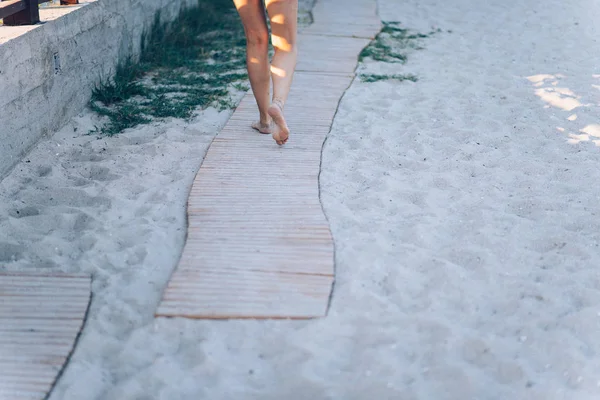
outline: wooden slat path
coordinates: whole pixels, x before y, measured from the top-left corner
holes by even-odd
[[[249,127],[258,115],[256,104],[251,92],[245,96],[226,125],[213,141],[193,184],[188,202],[188,236],[182,257],[165,291],[156,315],[198,318],[312,318],[326,315],[334,276],[334,262],[333,243],[328,223],[321,207],[318,182],[322,144],[329,131],[341,97],[353,79],[358,55],[380,29],[374,0],[319,0],[314,11],[315,24],[304,31],[299,38],[299,62],[285,112],[292,134],[287,144],[280,149],[270,136],[256,133]]]
[[[50,390],[72,351],[86,315],[91,295],[90,280],[89,276],[71,275],[58,275],[27,273],[10,273],[2,272],[0,276],[0,400],[25,400],[44,399]]]

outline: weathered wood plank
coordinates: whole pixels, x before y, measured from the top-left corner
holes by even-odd
[[[25,399],[43,399],[49,391],[73,349],[77,337],[83,325],[90,299],[90,276],[56,274],[15,273],[1,272],[0,277],[0,399],[20,400]]]

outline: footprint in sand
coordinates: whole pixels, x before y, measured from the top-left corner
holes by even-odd
[[[78,235],[85,231],[92,229],[98,226],[97,220],[86,213],[81,212],[77,214],[77,215],[73,223],[72,232],[77,233]]]
[[[88,168],[83,172],[82,171],[82,176],[93,181],[111,181],[119,179],[120,177],[119,175],[111,173],[109,168],[96,165],[92,165],[92,166]]]
[[[37,168],[36,170],[38,178],[39,177],[45,177],[51,174],[52,170],[52,167],[47,165],[43,165],[38,167]]]
[[[22,258],[23,253],[25,249],[22,245],[5,242],[0,242],[0,262],[7,262],[16,261]]]
[[[23,218],[35,216],[38,216],[40,213],[39,209],[35,207],[31,206],[27,206],[19,209],[16,208],[9,211],[9,215],[14,218]]]
[[[29,199],[30,203],[35,204],[45,204],[51,206],[66,206],[79,208],[80,207],[109,208],[111,204],[111,200],[107,197],[101,196],[91,196],[84,190],[62,187],[64,188],[48,188],[46,191],[37,193]]]

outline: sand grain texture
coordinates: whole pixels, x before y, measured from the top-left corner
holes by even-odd
[[[327,318],[304,321],[194,321],[183,318],[154,320],[153,314],[184,246],[186,202],[193,179],[209,144],[231,114],[207,110],[189,124],[178,121],[142,127],[115,138],[99,140],[82,135],[96,122],[91,114],[84,114],[67,127],[41,143],[0,185],[0,264],[25,270],[44,264],[48,270],[93,273],[93,301],[78,346],[49,400],[187,400],[191,399],[440,400],[595,400],[600,398],[599,240],[600,156],[596,126],[600,125],[599,6],[595,1],[526,0],[492,1],[380,0],[377,7],[381,19],[401,21],[404,26],[423,33],[439,27],[443,31],[423,41],[424,50],[410,52],[407,64],[366,63],[359,68],[365,73],[416,74],[420,81],[363,83],[355,80],[343,98],[324,147],[320,183],[322,202],[335,239],[336,284]]]

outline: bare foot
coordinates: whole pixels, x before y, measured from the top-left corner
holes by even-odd
[[[269,134],[273,133],[273,128],[271,123],[265,123],[258,121],[251,125],[252,128],[258,131],[263,134]]]
[[[273,139],[277,142],[278,145],[282,145],[286,143],[289,137],[290,132],[284,117],[283,112],[283,103],[279,100],[275,98],[272,103],[268,109],[268,114],[273,120],[274,124],[272,132]]]

